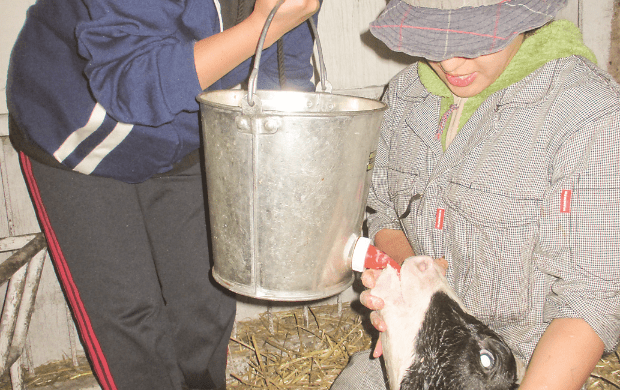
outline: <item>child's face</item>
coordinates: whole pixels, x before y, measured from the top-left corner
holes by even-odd
[[[504,49],[498,52],[474,58],[468,58],[456,57],[438,62],[428,61],[428,63],[453,93],[457,96],[466,98],[477,95],[493,83],[503,72],[519,49],[523,40],[523,34],[520,34],[511,44]]]

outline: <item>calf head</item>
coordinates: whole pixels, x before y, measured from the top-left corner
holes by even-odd
[[[481,322],[466,312],[437,265],[429,256],[419,256],[405,260],[399,275],[397,271],[389,267],[382,272],[370,294],[383,298],[386,306],[379,312],[387,325],[387,331],[381,334],[386,367],[391,388],[405,390],[508,390],[517,388],[517,368],[515,358],[510,350],[497,334]]]

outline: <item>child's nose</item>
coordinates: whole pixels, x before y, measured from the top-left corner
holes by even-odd
[[[457,71],[459,67],[465,63],[466,59],[462,57],[455,57],[448,59],[444,60],[439,63],[443,71],[447,73],[453,73]]]

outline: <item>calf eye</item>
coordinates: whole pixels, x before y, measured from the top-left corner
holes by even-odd
[[[485,349],[481,349],[483,350],[480,350],[480,361],[483,367],[489,369],[487,368],[491,368],[494,364],[494,359],[495,361],[493,354],[489,351]]]

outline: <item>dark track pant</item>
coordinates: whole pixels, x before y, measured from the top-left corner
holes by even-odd
[[[150,179],[140,184],[128,184],[110,179],[84,175],[45,166],[20,154],[22,167],[58,277],[72,312],[92,368],[103,390],[178,390],[186,387],[204,389],[224,385],[227,347],[235,315],[235,300],[210,279],[210,270],[202,179],[198,164],[176,175]]]

